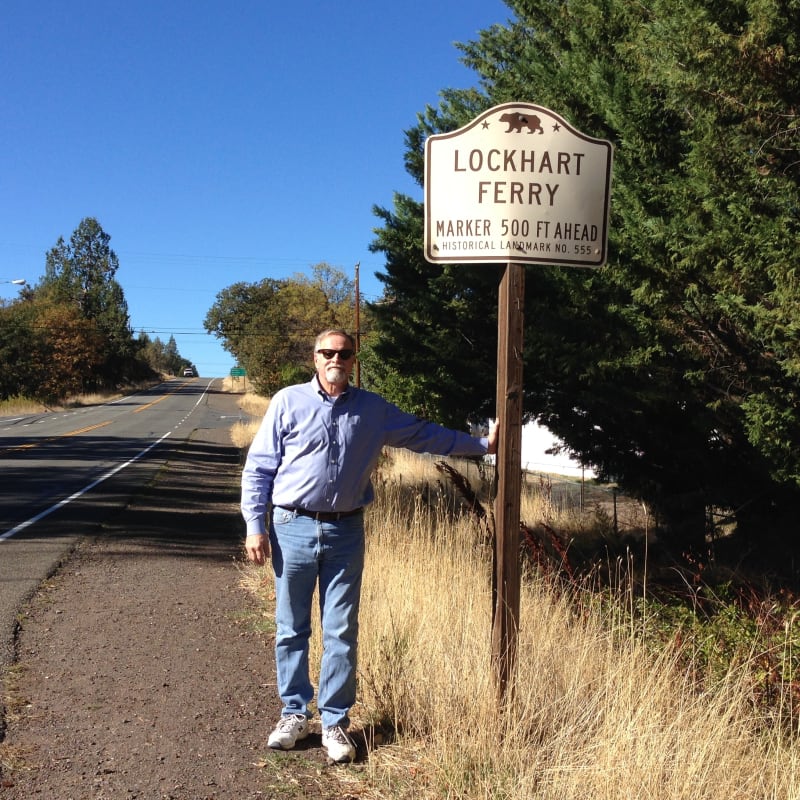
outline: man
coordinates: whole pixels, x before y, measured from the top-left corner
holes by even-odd
[[[314,350],[315,375],[309,383],[288,387],[275,394],[250,448],[242,476],[242,512],[247,526],[246,549],[249,560],[261,565],[271,556],[275,579],[277,633],[275,650],[279,693],[283,703],[282,716],[268,740],[269,748],[291,749],[309,733],[309,705],[314,693],[309,677],[308,655],[313,591],[319,585],[323,648],[317,703],[322,723],[322,744],[330,759],[343,764],[354,759],[356,750],[348,734],[349,711],[355,700],[359,601],[364,560],[363,510],[374,498],[371,476],[384,446],[403,447],[414,451],[450,455],[476,456],[495,451],[495,429],[483,440],[427,422],[404,412],[376,394],[351,386],[349,380],[356,356],[354,339],[342,330],[326,330],[317,337]],[[268,506],[272,510],[268,527],[265,521]]]

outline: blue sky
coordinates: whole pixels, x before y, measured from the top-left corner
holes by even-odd
[[[454,43],[474,40],[481,29],[509,20],[512,11],[499,0],[351,0],[339,3],[261,0],[144,0],[132,3],[115,0],[4,0],[0,22],[0,282],[22,277],[33,283],[43,275],[45,254],[62,235],[66,240],[84,217],[97,217],[121,262],[117,276],[128,302],[132,327],[165,340],[174,334],[181,354],[195,363],[204,377],[228,374],[234,360],[201,325],[218,292],[235,282],[290,277],[324,260],[352,276],[359,261],[361,296],[375,300],[382,290],[374,274],[384,266],[381,257],[368,251],[377,222],[371,206],[391,206],[395,191],[422,196],[403,169],[404,134],[427,104],[437,105],[441,89],[475,86],[478,78],[461,64]],[[14,298],[19,288],[0,283],[0,297]]]

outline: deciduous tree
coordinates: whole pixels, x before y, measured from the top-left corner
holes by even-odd
[[[236,283],[219,293],[204,322],[206,329],[222,340],[223,345],[247,371],[249,377],[258,391],[268,394],[311,373],[311,345],[317,333],[326,327],[349,327],[353,319],[352,285],[342,273],[324,262],[313,267],[311,278],[301,275],[285,280],[265,279],[257,283]]]

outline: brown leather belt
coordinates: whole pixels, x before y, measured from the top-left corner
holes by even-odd
[[[359,514],[363,511],[363,506],[349,511],[338,512],[326,511],[313,511],[295,507],[291,507],[279,506],[284,510],[295,513],[300,516],[304,516],[312,518],[318,521],[336,521]]]

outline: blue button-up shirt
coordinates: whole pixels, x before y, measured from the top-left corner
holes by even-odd
[[[333,397],[324,392],[315,376],[310,382],[282,389],[274,395],[249,450],[242,476],[241,508],[248,534],[265,533],[265,513],[269,504],[315,511],[349,511],[371,503],[374,498],[371,477],[384,445],[443,455],[478,456],[487,453],[488,440],[442,427],[404,412],[375,393],[351,386],[341,396]]]

